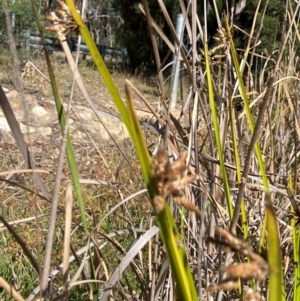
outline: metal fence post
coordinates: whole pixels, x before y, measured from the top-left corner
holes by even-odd
[[[23,37],[24,41],[25,49],[28,55],[30,52],[30,30],[27,30],[23,32]]]
[[[179,45],[175,42],[174,46],[175,48],[175,52],[173,56],[173,59],[174,63],[172,66],[172,79],[171,84],[172,82],[171,91],[171,100],[170,105],[173,109],[175,106],[177,101],[178,85],[179,78],[180,72],[180,67],[181,63],[179,59],[178,58],[180,52],[179,49]],[[177,36],[179,40],[180,42],[182,38],[182,36],[181,38],[183,32],[184,18],[183,14],[178,14],[177,16],[176,31]]]

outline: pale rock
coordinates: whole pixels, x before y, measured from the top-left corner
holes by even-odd
[[[20,125],[20,129],[23,135],[24,134],[31,134],[36,132],[36,128],[28,125],[26,125],[21,122]]]
[[[179,119],[181,112],[181,110],[176,108],[171,108],[171,112],[173,116],[177,119]]]
[[[7,132],[11,132],[10,128],[7,121],[5,117],[0,117],[0,130],[3,131]]]
[[[48,138],[52,133],[53,128],[59,128],[58,119],[54,100],[47,100],[47,106],[41,106],[38,101],[35,95],[25,95],[25,104],[26,108],[24,108],[19,95],[17,91],[14,90],[7,93],[7,95],[15,115],[20,124],[20,128],[26,142],[30,144],[37,141],[41,142]],[[91,138],[97,142],[110,141],[111,139],[110,135],[116,140],[130,138],[126,128],[121,120],[117,117],[102,111],[97,111],[97,113],[101,119],[101,123],[90,107],[77,105],[72,107],[72,111],[74,112],[69,120],[69,129],[73,142],[89,142]],[[2,111],[0,109],[0,143],[15,143],[14,139],[11,134],[9,126]],[[65,109],[67,108],[67,104],[64,103]],[[104,129],[104,125],[108,130]]]
[[[6,94],[6,96],[8,99],[12,98],[16,98],[18,96],[18,92],[15,90],[14,90],[10,91],[10,92]]]
[[[15,144],[15,141],[11,133],[10,132],[2,131],[1,130],[0,137],[0,143],[13,144]]]
[[[93,113],[91,112],[82,111],[84,112],[79,112],[79,114],[78,114],[81,119],[86,120],[91,120],[93,117]]]
[[[32,108],[32,112],[36,115],[40,117],[44,116],[49,113],[42,107],[38,105]]]
[[[37,128],[36,129],[36,130],[40,135],[44,137],[49,136],[52,134],[52,130],[51,127],[39,127]]]
[[[26,94],[25,96],[26,104],[29,105],[37,105],[37,100],[35,95],[33,94]]]
[[[84,142],[88,141],[88,137],[87,137],[86,133],[79,131],[75,131],[71,136],[71,138],[73,141]]]

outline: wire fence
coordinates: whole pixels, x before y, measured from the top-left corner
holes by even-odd
[[[121,63],[125,64],[129,64],[129,60],[128,53],[126,48],[118,48],[112,47],[102,44],[96,44],[99,51],[103,58],[109,58]],[[31,54],[39,49],[42,50],[42,44],[41,39],[39,36],[31,34],[27,32],[21,36],[17,41],[17,45],[19,49],[22,49]],[[54,38],[45,38],[46,49],[50,52],[62,52],[63,50],[60,43]],[[78,45],[74,37],[70,37],[67,42],[72,53],[76,52],[78,48]],[[79,53],[81,53],[84,60],[90,53],[88,48],[83,41],[79,46]]]

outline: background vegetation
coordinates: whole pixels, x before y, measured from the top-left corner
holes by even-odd
[[[92,0],[87,1],[85,18],[88,23],[88,26],[96,43],[104,44],[108,46],[121,47],[126,47],[130,58],[131,69],[132,73],[139,69],[152,73],[156,71],[154,57],[151,44],[149,44],[149,33],[146,24],[146,20],[144,15],[138,7],[140,1],[134,0],[116,0],[112,1],[104,0]],[[279,47],[281,40],[281,34],[287,2],[279,0],[270,0],[264,14],[262,10],[257,13],[257,22],[254,29],[257,32],[262,25],[260,32],[260,44],[259,49],[266,50],[270,54]],[[258,0],[248,0],[246,1],[236,1],[235,5],[237,13],[234,18],[234,39],[237,49],[244,49],[248,42],[248,36],[243,33],[250,32],[254,15],[259,2]],[[33,33],[36,32],[37,28],[31,6],[31,0],[16,1],[9,0],[11,11],[16,14],[16,34],[20,34],[25,30],[29,30]],[[170,30],[156,0],[150,0],[148,3],[152,17],[169,39],[171,37]],[[213,1],[208,2],[208,13],[207,17],[208,31],[208,39],[211,47],[216,44],[213,38],[218,27]],[[164,2],[171,19],[176,21],[176,16],[180,11],[180,2],[176,0],[169,0]],[[44,15],[52,9],[57,7],[56,1],[43,0],[36,2],[37,8],[41,15]],[[218,15],[227,10],[228,4],[226,0],[220,0],[215,2],[218,9]],[[162,59],[169,55],[167,45],[158,39],[159,49]],[[197,11],[202,24],[204,20],[204,1],[199,1]],[[0,24],[3,29],[6,27],[4,13],[0,8]],[[185,47],[189,47],[188,38],[184,38]],[[298,52],[299,44],[296,40],[295,49]],[[81,1],[76,1],[79,8],[81,5]],[[2,29],[2,35],[6,34]],[[290,5],[295,6],[292,2]],[[243,8],[241,11],[239,7]]]
[[[87,7],[88,14],[80,17],[72,1],[66,0],[69,7],[59,4],[61,11],[55,14],[63,26],[56,29],[68,61],[65,65],[50,59],[46,51],[35,63],[48,77],[57,112],[57,123],[53,124],[57,146],[54,157],[52,140],[28,147],[21,134],[15,136],[17,146],[9,148],[3,145],[1,155],[2,176],[11,175],[24,159],[29,168],[1,180],[2,211],[1,220],[1,295],[2,299],[97,300],[175,300],[299,300],[300,293],[299,226],[299,110],[298,45],[300,40],[298,16],[300,4],[280,1],[250,1],[239,11],[236,5],[231,10],[228,1],[209,2],[199,6],[193,1],[142,1],[145,17],[135,1],[98,2],[97,10],[92,12],[93,5]],[[86,145],[73,139],[68,130],[72,105],[75,100],[91,108],[98,120],[99,96],[92,94],[100,86],[108,89],[103,98],[106,103],[112,98],[113,113],[119,115],[131,136],[126,141],[97,142],[91,139]],[[109,42],[127,45],[132,69],[139,77],[136,84],[126,79],[125,90],[119,88],[120,75],[113,76],[98,52],[84,20],[90,19],[90,32],[102,26],[101,36]],[[95,66],[76,65],[63,37],[67,24],[77,25],[91,53]],[[174,53],[173,42],[178,44],[180,54],[176,53],[182,64],[180,91],[176,108],[172,108],[169,103],[171,58],[165,61],[166,55]],[[13,61],[14,71],[21,84],[17,85],[22,105],[27,106],[22,94],[26,79],[21,77],[16,49],[10,44],[10,58],[1,58],[3,71],[13,72],[2,63]],[[155,82],[160,88],[149,97],[141,93],[141,70],[157,71]],[[181,11],[186,19],[183,40],[176,40],[174,28],[175,14]],[[31,177],[32,163],[29,151],[36,160],[41,152],[44,156],[38,167],[51,173],[35,172]],[[1,89],[1,105],[6,118],[11,118],[9,103]],[[50,0],[36,11],[53,11],[55,3]],[[115,30],[108,30],[108,23],[113,24],[104,14],[116,16]],[[148,117],[144,120],[134,109],[136,104]],[[15,119],[9,125],[18,131],[19,125]],[[31,79],[34,83],[39,78],[36,74]],[[158,25],[153,25],[150,15]],[[71,70],[67,76],[66,65]]]

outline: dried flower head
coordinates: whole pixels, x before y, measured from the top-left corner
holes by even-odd
[[[62,1],[61,0],[57,0],[57,2],[60,8],[50,13],[51,14],[47,16],[46,15],[45,20],[49,21],[52,25],[45,28],[48,31],[56,32],[59,40],[61,41],[65,41],[66,40],[68,35],[72,32],[78,32],[78,27],[72,16],[68,6]],[[79,9],[77,12],[80,13]]]
[[[248,288],[250,289],[246,290],[243,301],[259,301],[261,300],[261,296],[258,292],[253,290],[254,289]]]
[[[227,274],[228,278],[216,285],[211,286],[209,289],[211,291],[216,291],[225,289],[230,290],[234,289],[234,285],[231,284],[236,282],[238,278],[245,280],[253,278],[257,278],[258,280],[262,280],[266,278],[268,274],[268,265],[264,258],[258,254],[253,251],[252,247],[246,244],[242,241],[234,236],[226,230],[216,226],[215,232],[220,236],[221,236],[222,240],[210,238],[210,240],[219,245],[220,245],[225,252],[237,252],[242,255],[247,256],[252,261],[248,263],[241,263],[224,267],[220,269]]]
[[[189,210],[199,213],[199,209],[185,197],[184,188],[186,185],[191,183],[198,178],[196,174],[187,174],[186,171],[187,170],[186,161],[187,154],[185,153],[181,154],[175,162],[171,164],[166,157],[162,148],[157,154],[153,161],[154,179],[158,195],[153,200],[155,212],[158,213],[164,208],[165,204],[165,197],[169,195],[173,196],[175,201]]]
[[[217,29],[217,34],[212,38],[216,40],[218,44],[212,49],[208,51],[208,56],[211,64],[213,65],[217,65],[224,66],[226,62],[225,61],[226,56],[227,58],[226,51],[232,40],[232,32],[228,36],[226,29],[222,28]],[[200,52],[204,57],[204,52],[200,47]]]

